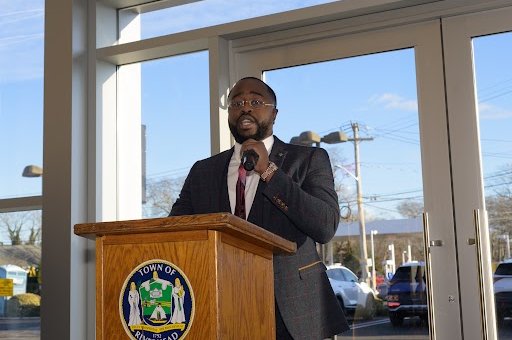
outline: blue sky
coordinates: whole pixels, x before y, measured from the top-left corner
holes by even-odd
[[[360,143],[364,195],[373,197],[378,201],[368,201],[372,216],[394,217],[393,205],[400,201],[377,203],[387,199],[422,196],[415,71],[413,50],[402,50],[267,72],[265,76],[278,95],[279,113],[275,128],[275,134],[285,141],[305,130],[312,130],[322,135],[340,129],[351,135],[350,122],[359,122],[362,136],[374,137],[373,141]],[[12,1],[0,0],[0,141],[2,146],[0,156],[8,166],[0,167],[0,198],[41,193],[41,179],[20,177],[25,164],[42,164],[43,42],[43,0]],[[202,52],[142,63],[142,116],[148,130],[147,171],[150,180],[185,176],[194,161],[209,156],[208,53]],[[511,33],[475,39],[474,45],[481,116],[481,133],[485,174],[491,174],[510,162],[512,147],[509,135],[512,112],[512,73],[507,51],[512,50]],[[288,9],[323,3],[327,1],[263,1],[247,3],[233,11],[232,1],[214,0],[168,10],[145,14],[142,23],[145,37],[215,24]],[[353,169],[354,156],[352,142],[333,146],[324,145],[347,169]],[[354,180],[348,177],[343,181],[348,190],[355,190]],[[211,6],[203,9],[204,16],[198,17],[196,7]],[[170,25],[169,15],[183,19]]]
[[[503,166],[512,164],[512,138],[510,133],[512,126],[512,70],[510,56],[512,49],[512,33],[506,33],[482,37],[474,39],[474,52],[480,119],[480,129],[484,176],[489,178],[498,171],[502,170]],[[486,184],[490,184],[486,179]]]
[[[357,122],[360,128],[360,137],[373,137],[373,141],[364,141],[359,144],[363,195],[372,197],[374,203],[385,195],[402,192],[418,191],[415,196],[421,193],[421,185],[419,138],[414,59],[414,50],[408,49],[320,63],[271,71],[265,74],[267,80],[277,93],[280,110],[276,124],[275,133],[287,142],[302,131],[312,130],[321,135],[342,129],[349,137],[353,137],[351,122]],[[354,147],[352,142],[333,145],[322,144],[330,153],[335,162],[354,172]],[[386,203],[367,208],[367,216],[389,216],[394,213],[392,207],[396,203]],[[344,176],[344,185],[353,198],[348,203],[354,211],[356,182],[349,176]],[[339,177],[346,174],[339,169]],[[396,150],[401,150],[398,158]]]
[[[41,194],[41,180],[33,178],[22,178],[21,174],[24,167],[29,164],[42,164],[43,109],[43,78],[44,0],[30,0],[20,1],[0,0],[0,146],[0,158],[3,165],[0,169],[0,198],[36,194]]]

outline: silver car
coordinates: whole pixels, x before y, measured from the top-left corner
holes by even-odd
[[[375,292],[364,282],[360,282],[357,276],[349,269],[339,264],[336,264],[327,266],[327,274],[332,287],[335,294],[346,316],[347,315],[353,315],[357,317],[361,316],[365,319],[372,319],[375,315],[376,311]]]
[[[498,324],[503,324],[506,317],[512,316],[512,260],[509,259],[499,263],[495,271],[494,276],[494,292],[495,300],[496,316]]]

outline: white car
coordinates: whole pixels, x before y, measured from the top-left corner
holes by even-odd
[[[499,263],[495,271],[494,276],[494,289],[495,303],[497,323],[502,324],[504,321],[505,317],[509,317],[512,316],[512,260],[509,259]]]
[[[360,282],[355,274],[349,269],[339,264],[336,264],[327,266],[327,273],[330,283],[337,298],[345,314],[345,315],[350,314],[357,316],[361,316],[365,319],[372,319],[375,315],[376,311],[375,296],[375,292],[364,282]]]

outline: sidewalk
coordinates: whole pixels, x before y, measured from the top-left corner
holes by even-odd
[[[0,320],[0,339],[35,340],[40,340],[40,317],[28,317],[24,318],[10,317],[2,317]]]

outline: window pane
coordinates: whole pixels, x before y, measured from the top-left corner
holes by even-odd
[[[42,156],[43,106],[43,83],[44,1],[40,0],[1,1],[0,30],[0,163],[0,199],[36,195],[41,195],[41,178],[23,178],[24,168],[28,165],[37,165],[27,169],[26,175],[31,176],[41,175]],[[41,228],[41,210],[17,212],[0,213],[0,280],[14,283],[11,291],[0,297],[0,338],[23,339],[40,339],[40,282],[38,274],[41,256],[40,232]]]
[[[492,255],[493,269],[510,256],[510,237],[512,233],[512,140],[510,133],[512,126],[512,64],[509,57],[512,50],[512,33],[503,33],[473,39],[479,118],[480,138],[486,209],[488,213],[488,221]],[[512,339],[511,319],[512,315],[512,275],[505,271],[495,270],[499,277],[494,283],[497,322],[504,327],[498,327],[499,339]],[[507,268],[509,264],[505,264],[497,267],[501,269]]]
[[[511,277],[512,279],[512,263],[501,263],[503,264],[498,265],[497,269],[496,267],[495,275],[507,275]]]
[[[343,272],[347,280],[348,281],[352,281],[357,282],[358,280],[358,278],[352,273],[347,270],[343,270]]]
[[[37,195],[41,195],[41,179],[22,177],[23,168],[31,164],[42,166],[43,95],[43,63],[44,1],[40,0],[1,1],[0,30],[0,164],[0,198],[7,198]]]
[[[0,213],[0,233],[1,237],[0,256],[0,281],[12,281],[12,292],[6,292],[2,289],[5,295],[0,297],[0,338],[36,340],[40,338],[40,303],[41,275],[40,271],[41,255],[41,210],[27,211],[4,213]]]
[[[176,57],[166,58],[142,63],[142,123],[145,130],[146,158],[146,179],[145,192],[146,202],[143,206],[143,217],[162,217],[168,215],[171,207],[180,191],[185,178],[194,162],[210,156],[210,128],[208,52],[200,52]]]
[[[346,289],[355,301],[364,301],[355,308],[352,329],[337,338],[363,339],[388,335],[405,338],[428,339],[426,290],[423,284],[420,291],[393,286],[388,280],[403,263],[425,260],[421,215],[423,211],[423,183],[421,169],[421,157],[414,49],[404,49],[263,72],[265,79],[277,94],[278,113],[274,129],[275,135],[286,142],[308,144],[302,132],[311,131],[317,135],[316,142],[309,141],[309,145],[324,147],[331,158],[342,216],[342,220],[334,238],[334,257],[327,262],[341,263],[362,279]],[[373,310],[378,299],[369,293],[369,286],[375,288],[384,300],[391,291],[395,299],[392,304],[385,304],[377,311]],[[373,314],[378,321],[369,328],[358,325]],[[333,145],[330,133],[344,133],[349,140],[338,139]],[[350,317],[350,305],[343,305]]]
[[[141,14],[142,39],[196,29],[272,14],[331,2],[335,0],[283,0],[279,1],[269,0],[255,1],[257,2],[218,0],[203,0],[184,5],[173,7],[162,10],[154,11]]]

